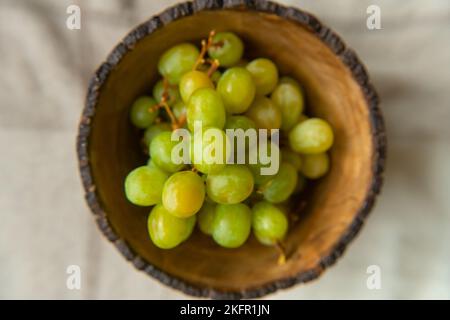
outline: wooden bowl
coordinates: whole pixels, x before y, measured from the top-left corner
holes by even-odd
[[[134,266],[164,283],[190,295],[217,298],[254,298],[316,278],[340,257],[348,244],[357,234],[373,205],[381,186],[385,155],[385,131],[376,93],[362,64],[354,52],[330,29],[309,13],[267,1],[222,0],[201,0],[179,4],[150,19],[133,30],[120,42],[96,72],[89,85],[86,104],[82,114],[77,143],[80,170],[87,201],[102,232]],[[167,48],[184,41],[199,42],[211,29],[234,31],[245,40],[247,57],[268,57],[278,65],[282,74],[287,74],[299,80],[306,89],[308,113],[324,118],[330,122],[335,132],[335,143],[331,151],[332,168],[328,175],[313,186],[307,197],[307,204],[297,224],[291,227],[285,242],[289,258],[282,266],[276,264],[277,250],[261,245],[252,238],[241,248],[232,250],[219,247],[209,238],[196,231],[189,240],[172,250],[161,250],[154,246],[148,237],[146,220],[150,210],[132,205],[125,199],[123,187],[124,179],[129,171],[146,162],[138,143],[140,133],[130,125],[128,114],[132,101],[141,94],[149,92],[157,79],[157,59]]]

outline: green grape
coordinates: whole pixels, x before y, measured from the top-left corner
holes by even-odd
[[[135,169],[128,174],[125,180],[125,194],[128,200],[135,205],[144,206],[149,206],[160,203],[163,187],[165,182],[168,178],[168,175],[160,169],[147,166],[142,166]]]
[[[325,175],[329,170],[330,164],[329,157],[327,153],[318,153],[320,154],[315,154],[303,155],[303,164],[301,172],[306,177],[310,179],[317,179]]]
[[[226,165],[227,160],[229,156],[230,146],[229,139],[223,130],[216,128],[204,128],[201,132],[197,132],[193,135],[191,135],[190,152],[190,157],[194,167],[199,171],[206,174],[212,173],[216,173],[222,170]]]
[[[281,112],[282,118],[282,124],[281,129],[285,130],[289,130],[297,123],[300,116],[303,110],[304,106],[304,101],[302,92],[294,85],[290,83],[280,83],[275,89],[272,93],[271,98],[274,104],[278,107]]]
[[[254,122],[259,129],[280,129],[282,122],[282,115],[280,109],[269,99],[265,97],[261,96],[260,97],[256,97],[250,107],[247,111],[245,115],[254,121]]]
[[[194,126],[196,121],[200,121],[203,128],[204,127],[214,127],[222,129],[225,123],[226,119],[225,109],[222,100],[217,92],[211,88],[203,88],[195,91],[192,95],[187,106],[187,122],[189,130],[194,131]]]
[[[200,71],[194,70],[195,71],[190,71],[184,74],[181,79],[179,84],[180,92],[182,98],[185,103],[187,103],[192,94],[198,89],[203,88],[210,88],[214,89],[213,83],[206,73]]]
[[[176,119],[179,120],[186,116],[187,108],[186,104],[182,101],[178,101],[172,108],[172,111]]]
[[[291,164],[287,162],[283,162],[280,167],[278,173],[270,181],[265,184],[262,188],[263,195],[265,200],[272,203],[280,203],[288,199],[293,192],[296,186],[298,177],[295,167]]]
[[[182,171],[173,174],[165,183],[162,194],[162,202],[166,210],[173,215],[180,218],[186,218],[191,216],[198,212],[202,206],[205,198],[205,187],[202,178],[194,172],[190,171]]]
[[[224,169],[217,173],[211,174],[208,175],[206,181],[206,191],[210,199],[218,203],[225,204],[235,204],[244,201],[252,192],[254,183],[252,174],[246,166],[242,165],[227,165]]]
[[[227,117],[224,129],[243,129],[244,131],[250,129],[256,129],[256,126],[252,119],[242,115],[240,115],[232,116],[232,115]]]
[[[149,158],[147,161],[147,166],[151,167],[152,168],[156,168],[164,172],[168,175],[168,177],[172,174],[168,172],[167,172],[156,165],[152,159],[153,158]]]
[[[208,235],[212,234],[213,223],[215,216],[216,204],[206,201],[205,201],[197,216],[198,216],[197,220],[198,224],[199,227],[202,232]]]
[[[274,165],[279,166],[281,163],[282,155],[277,144],[268,142],[270,143],[261,143],[256,145],[251,148],[249,152],[256,157],[256,163],[249,163],[248,166],[253,174],[255,185],[260,186],[268,182],[274,177],[276,173],[271,175],[267,174],[264,174],[261,172],[262,168],[267,168]],[[267,155],[268,159],[262,159],[260,153],[262,152]],[[277,161],[278,165],[274,163],[268,161]],[[266,152],[263,152],[264,149],[260,150],[260,148],[266,148]]]
[[[143,96],[134,101],[130,111],[130,117],[132,124],[141,129],[145,129],[151,125],[158,114],[158,110],[152,111],[150,109],[157,104],[153,98],[145,96]]]
[[[173,105],[180,100],[180,94],[178,88],[178,86],[170,85],[169,86],[167,92],[167,101],[168,105],[172,106]],[[163,80],[159,80],[155,85],[153,88],[153,96],[157,102],[160,102],[162,98],[164,91],[164,82]]]
[[[189,43],[183,43],[174,46],[164,52],[160,59],[158,63],[158,70],[160,74],[168,80],[170,84],[178,84],[183,74],[193,69],[198,58],[200,53],[197,47]]]
[[[234,204],[221,204],[217,205],[212,227],[212,237],[220,246],[227,248],[236,248],[242,246],[248,238],[251,231],[252,217],[251,209],[247,205],[240,203]]]
[[[222,75],[222,73],[218,70],[216,70],[211,76],[211,81],[215,84],[213,85],[217,85]]]
[[[306,178],[301,174],[299,174],[298,177],[297,184],[294,190],[293,194],[298,194],[300,193],[306,188],[307,182]]]
[[[294,166],[297,171],[300,171],[302,166],[302,160],[301,155],[293,151],[288,147],[285,147],[281,149],[281,150],[283,161],[284,161],[288,162]]]
[[[252,209],[252,225],[255,236],[259,242],[265,245],[274,245],[285,237],[288,229],[288,221],[286,215],[277,207],[265,201],[261,201],[254,205]]]
[[[148,218],[147,225],[149,234],[152,241],[156,246],[162,249],[170,249],[175,247],[189,238],[194,228],[196,220],[196,216],[192,216],[188,218],[178,218],[172,215],[160,204],[158,204],[152,209]]]
[[[227,67],[233,66],[234,64],[238,63],[242,56],[244,48],[243,42],[241,40],[237,35],[231,32],[220,32],[215,34],[213,38],[213,45],[208,49],[208,53],[210,57],[219,60],[220,66]]]
[[[232,114],[243,113],[250,107],[255,95],[255,85],[253,81],[252,76],[246,69],[239,67],[234,67],[227,70],[221,77],[217,86],[217,90],[221,97],[225,106],[227,112]]]
[[[152,125],[145,130],[143,138],[144,142],[147,147],[149,147],[152,140],[160,133],[166,131],[171,131],[171,127],[169,123],[163,122]]]
[[[289,133],[289,142],[292,149],[297,152],[308,154],[315,154],[325,152],[332,146],[334,138],[333,131],[330,125],[324,120],[317,118],[310,118],[296,125]]]
[[[263,58],[259,58],[252,61],[246,66],[247,70],[251,73],[256,87],[256,95],[266,95],[272,92],[276,86],[278,82],[278,70],[275,64],[271,60]]]
[[[151,158],[150,157],[147,161],[147,166],[154,168],[157,168],[161,170],[162,169],[158,168],[158,166],[153,162]]]
[[[167,132],[165,131],[158,134],[152,141],[150,145],[150,155],[156,165],[165,171],[170,172],[176,172],[180,170],[184,167],[183,163],[179,164],[175,164],[172,160],[172,150],[179,142],[175,141],[171,141],[171,136],[172,132]]]
[[[284,84],[284,83],[293,85],[297,87],[301,92],[302,90],[300,84],[293,78],[288,76],[284,76],[279,79],[279,84]]]

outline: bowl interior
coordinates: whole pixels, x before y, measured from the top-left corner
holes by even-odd
[[[234,10],[205,11],[174,21],[144,38],[128,53],[110,74],[100,93],[89,142],[89,155],[92,173],[101,203],[114,230],[139,255],[153,265],[171,275],[196,286],[224,291],[237,291],[254,288],[294,276],[320,266],[320,259],[327,256],[352,223],[367,194],[371,180],[371,171],[373,147],[367,104],[361,90],[348,69],[335,54],[315,36],[299,25],[271,14]],[[260,245],[252,237],[242,248],[230,250],[214,245],[213,240],[197,232],[186,242],[172,250],[160,250],[153,245],[149,238],[146,227],[146,220],[150,209],[137,207],[126,201],[122,184],[128,172],[146,162],[139,145],[141,133],[130,125],[128,116],[130,105],[138,95],[151,93],[152,85],[156,82],[158,57],[170,46],[186,41],[192,41],[198,44],[212,29],[234,31],[245,40],[247,57],[269,57],[279,66],[281,74],[289,75],[299,80],[305,88],[307,99],[307,113],[327,119],[335,130],[335,143],[331,151],[332,166],[329,174],[314,185],[307,198],[307,205],[297,223],[291,227],[285,243],[289,258],[284,266],[277,265],[277,251],[273,248]]]

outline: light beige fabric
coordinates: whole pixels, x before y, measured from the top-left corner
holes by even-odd
[[[21,0],[0,0],[0,298],[49,298],[66,299],[89,298],[140,298],[147,299],[186,298],[183,294],[165,287],[141,273],[135,271],[99,233],[84,202],[75,156],[75,137],[88,79],[110,50],[132,27],[176,1],[95,0],[91,1]],[[278,293],[269,297],[294,299],[317,298],[450,298],[450,110],[449,99],[450,71],[450,2],[446,0],[390,1],[386,0],[304,1],[281,1],[301,7],[314,13],[343,36],[365,62],[380,93],[388,130],[389,154],[384,192],[361,234],[349,248],[344,257],[318,281]],[[66,7],[72,3],[80,4],[82,12],[82,30],[70,31],[65,27]],[[72,292],[66,288],[66,267],[72,264],[80,265],[82,272],[82,290]],[[366,27],[366,9],[372,3],[381,7],[382,30],[369,31]],[[380,265],[382,273],[382,289],[370,291],[366,286],[366,268],[373,264]]]

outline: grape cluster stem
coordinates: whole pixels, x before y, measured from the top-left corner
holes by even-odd
[[[197,68],[201,65],[206,63],[210,64],[210,68],[208,69],[207,74],[210,78],[214,72],[218,69],[219,65],[219,61],[216,59],[205,59],[205,56],[209,48],[214,47],[221,47],[223,44],[223,42],[213,43],[213,37],[215,36],[216,32],[215,30],[211,30],[208,36],[208,40],[202,40],[201,43],[201,50],[198,58],[196,62],[193,67],[193,70],[197,70]]]
[[[166,78],[163,78],[163,93],[160,102],[155,105],[154,105],[149,108],[149,112],[153,112],[161,108],[164,108],[169,116],[173,130],[177,129],[183,126],[186,120],[185,116],[180,117],[180,119],[177,119],[173,113],[169,105],[169,103],[173,98],[174,97],[169,97],[169,88],[170,84]]]

